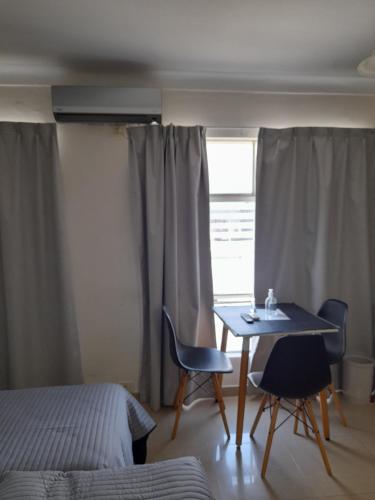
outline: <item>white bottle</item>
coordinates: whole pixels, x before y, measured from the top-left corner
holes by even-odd
[[[273,289],[269,289],[268,291],[268,295],[265,301],[265,307],[266,317],[270,317],[274,316],[277,308],[277,300],[275,296],[274,297]]]

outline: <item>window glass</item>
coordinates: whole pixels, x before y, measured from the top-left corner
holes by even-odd
[[[254,241],[255,219],[255,200],[247,201],[228,201],[210,201],[210,220],[211,250],[213,274],[214,294],[222,296],[247,295],[253,294],[254,282]]]
[[[213,283],[215,303],[220,304],[230,304],[247,302],[254,291],[254,254],[255,232],[255,166],[256,140],[250,139],[218,139],[207,140],[208,161],[210,188],[210,228]],[[241,351],[242,338],[236,339],[233,335],[229,335],[227,351]],[[219,319],[215,318],[217,344],[220,346],[222,325]]]
[[[213,140],[207,142],[207,151],[210,180],[210,194],[222,194],[229,193],[234,194],[249,193],[253,193],[253,150],[254,146],[253,141],[235,140]]]

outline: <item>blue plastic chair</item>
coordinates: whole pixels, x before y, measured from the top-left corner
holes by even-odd
[[[331,376],[323,338],[319,335],[290,335],[277,341],[268,359],[264,372],[254,372],[249,374],[249,379],[254,386],[265,392],[250,433],[252,437],[262,414],[269,407],[271,412],[271,418],[262,467],[262,477],[265,477],[273,438],[276,428],[278,412],[281,407],[290,414],[283,423],[291,417],[299,418],[302,413],[304,420],[304,425],[310,427],[314,434],[325,466],[328,474],[332,475],[331,469],[326,451],[321,438],[314,414],[310,398],[314,396],[331,383]],[[286,400],[290,406],[284,406],[281,401]]]
[[[199,384],[199,389],[211,379],[214,387],[216,399],[218,403],[223,422],[228,439],[230,438],[230,434],[225,413],[225,407],[220,382],[217,374],[231,373],[233,370],[232,365],[226,354],[213,348],[189,346],[185,345],[178,339],[173,322],[166,306],[163,306],[163,316],[166,323],[169,335],[169,344],[171,357],[174,363],[182,372],[175,400],[176,416],[171,439],[175,439],[177,432],[183,403],[195,390],[191,392],[188,396],[185,396],[186,386],[189,380],[194,380],[197,373],[205,373],[209,374],[208,378],[203,384]]]
[[[348,305],[343,301],[335,299],[327,299],[322,305],[318,313],[318,316],[332,323],[338,327],[338,332],[322,334],[328,358],[329,365],[333,365],[341,363],[346,351],[346,328],[348,312]],[[324,435],[327,440],[330,438],[327,398],[325,391],[322,391],[320,398]],[[347,421],[342,408],[339,396],[337,394],[334,384],[331,382],[328,386],[328,391],[332,396],[335,407],[343,426],[347,427]],[[339,374],[341,379],[341,364]]]

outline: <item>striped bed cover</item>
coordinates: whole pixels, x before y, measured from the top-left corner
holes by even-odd
[[[57,472],[6,472],[0,480],[0,499],[5,500],[63,500],[67,499],[78,500],[180,500],[204,500],[213,499],[208,486],[205,474],[199,461],[192,457],[188,457],[143,465],[135,465],[113,470],[106,469],[97,471]]]
[[[93,470],[114,467],[122,467],[133,464],[132,444],[145,436],[155,427],[155,423],[143,408],[122,386],[115,384],[90,384],[83,385],[0,391],[0,473],[8,471],[49,471]]]

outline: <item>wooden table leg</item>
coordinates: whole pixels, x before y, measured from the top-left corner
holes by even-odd
[[[226,352],[227,344],[228,332],[228,328],[224,323],[222,332],[221,349],[219,349],[223,352]]]
[[[326,440],[330,440],[330,434],[329,419],[328,410],[327,397],[326,390],[322,390],[319,394],[320,403],[321,415],[323,431],[323,434]]]
[[[245,407],[246,398],[247,380],[248,371],[249,353],[249,337],[243,337],[242,345],[242,349],[240,371],[239,385],[238,402],[237,415],[236,438],[236,445],[241,446],[242,442],[243,426]]]
[[[228,327],[224,324],[223,323],[222,337],[221,342],[221,346],[220,350],[223,352],[226,352],[227,345],[228,331]],[[222,385],[223,375],[224,374],[218,374],[218,380],[221,388]]]

